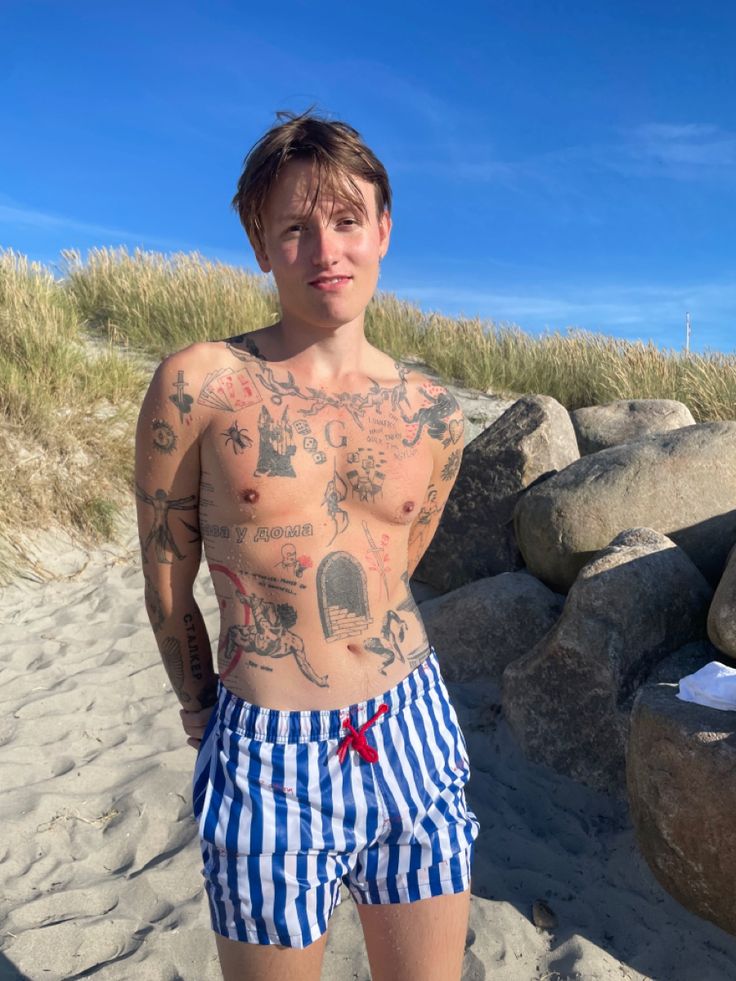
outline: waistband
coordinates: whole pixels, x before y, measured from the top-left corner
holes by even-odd
[[[218,680],[218,699],[215,712],[222,726],[243,736],[265,742],[298,743],[342,738],[345,734],[342,722],[347,718],[356,728],[375,715],[382,702],[389,707],[374,723],[379,726],[386,719],[397,714],[442,682],[439,665],[434,647],[430,646],[430,652],[426,659],[401,681],[384,693],[345,707],[325,710],[307,710],[299,711],[279,710],[258,706],[236,696]]]

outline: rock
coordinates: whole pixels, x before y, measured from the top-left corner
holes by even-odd
[[[705,636],[705,621],[712,590],[685,553],[666,537],[650,529],[640,528],[623,532],[585,566],[569,593],[560,618],[550,632],[527,654],[509,664],[502,677],[503,713],[527,756],[592,787],[615,796],[623,796],[625,783],[625,740],[632,695],[658,661],[691,640]]]
[[[585,562],[622,530],[633,525],[656,528],[683,548],[714,587],[718,582],[729,548],[736,540],[736,422],[714,422],[690,426],[663,434],[657,434],[586,456],[521,495],[513,517],[518,544],[529,569],[558,593],[567,591]]]
[[[626,774],[629,805],[639,847],[657,880],[683,907],[736,935],[736,782],[736,711],[722,711],[677,699],[678,680],[717,658],[717,653],[706,643],[686,647],[662,663],[663,670],[640,689],[632,707],[626,757]]]
[[[514,537],[512,525],[513,510],[519,493],[533,482],[562,468],[578,457],[577,445],[568,412],[555,400],[546,396],[525,396],[518,400],[494,423],[471,442],[464,451],[461,468],[434,538],[415,572],[415,577],[444,592],[481,578],[520,568],[524,564]]]
[[[498,682],[507,664],[528,652],[555,623],[562,609],[563,597],[552,592],[532,576],[523,571],[484,578],[422,604],[421,613],[430,641],[435,646],[445,680],[452,682],[469,680],[484,674]]]
[[[708,616],[707,626],[709,638],[719,651],[736,658],[736,546],[729,553],[724,571],[715,592]]]
[[[473,390],[459,388],[455,386],[447,386],[457,400],[464,416],[464,445],[467,446],[473,439],[490,426],[512,406],[515,400]]]
[[[695,420],[685,404],[676,400],[658,399],[617,400],[610,403],[577,409],[570,413],[577,438],[581,456],[631,441],[650,434],[664,432],[695,424]]]
[[[556,927],[558,922],[557,917],[553,910],[544,900],[536,899],[532,905],[532,920],[538,931],[547,930],[552,930]]]

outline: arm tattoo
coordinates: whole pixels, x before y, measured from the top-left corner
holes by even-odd
[[[168,635],[163,641],[160,648],[164,666],[175,693],[181,702],[189,702],[192,698],[184,689],[184,670],[181,652],[181,644],[177,638]]]
[[[190,495],[185,498],[171,499],[167,496],[166,491],[160,488],[156,490],[153,496],[149,494],[136,483],[136,495],[138,499],[152,506],[153,510],[153,521],[151,529],[143,545],[145,550],[152,541],[155,546],[156,558],[159,563],[171,564],[172,560],[169,556],[169,552],[180,559],[185,558],[177,547],[168,524],[168,511],[173,510],[188,510],[197,508],[196,495]]]

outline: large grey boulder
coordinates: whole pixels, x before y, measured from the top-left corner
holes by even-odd
[[[711,921],[732,934],[736,934],[736,716],[735,711],[723,711],[678,699],[678,680],[720,657],[707,643],[690,645],[664,661],[654,676],[638,692],[632,708],[626,756],[627,789],[631,816],[640,848],[656,879],[675,899],[692,912]]]
[[[601,405],[580,408],[570,413],[576,434],[581,456],[613,446],[629,442],[646,435],[668,431],[695,424],[695,420],[685,404],[676,400],[658,399],[640,399],[636,400],[620,400]]]
[[[510,662],[528,652],[555,623],[561,611],[564,598],[554,593],[529,574],[522,571],[482,579],[422,604],[421,613],[430,640],[436,649],[444,677],[449,681],[466,681],[482,675],[499,682],[504,669]]]
[[[732,548],[727,559],[726,566],[716,589],[709,611],[707,625],[709,638],[718,650],[736,659],[736,548]]]
[[[516,538],[529,570],[556,591],[565,593],[586,561],[623,529],[634,525],[656,528],[681,546],[715,587],[724,566],[730,546],[736,541],[736,421],[705,423],[647,437],[583,457],[544,482],[527,490],[519,499],[514,516]]]
[[[625,743],[631,697],[658,661],[691,640],[705,636],[705,621],[712,590],[685,553],[671,541],[652,529],[638,528],[623,532],[585,566],[569,593],[558,623],[528,654],[510,663],[502,677],[502,710],[526,755],[594,788],[616,796],[623,796]]]
[[[579,457],[575,435],[566,409],[550,396],[530,395],[517,400],[500,418],[471,442],[465,449],[460,470],[433,541],[414,573],[414,577],[444,592],[481,578],[518,569],[524,565],[513,534],[512,515],[519,493],[533,482],[566,466]]]

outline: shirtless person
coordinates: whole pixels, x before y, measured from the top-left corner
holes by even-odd
[[[463,416],[446,389],[370,345],[364,336],[364,317],[389,245],[391,194],[385,169],[352,127],[307,113],[285,115],[249,152],[234,201],[262,271],[272,273],[280,295],[280,321],[228,340],[196,344],[166,359],[157,370],[142,406],[137,431],[136,480],[147,608],[169,678],[181,703],[184,729],[197,752],[193,792],[213,927],[225,981],[319,978],[328,924],[344,881],[358,907],[374,979],[449,981],[460,978],[469,907],[470,865],[479,823],[464,801],[470,766],[462,734],[408,583],[436,528],[460,463]],[[221,610],[216,665],[193,592],[203,546]]]

